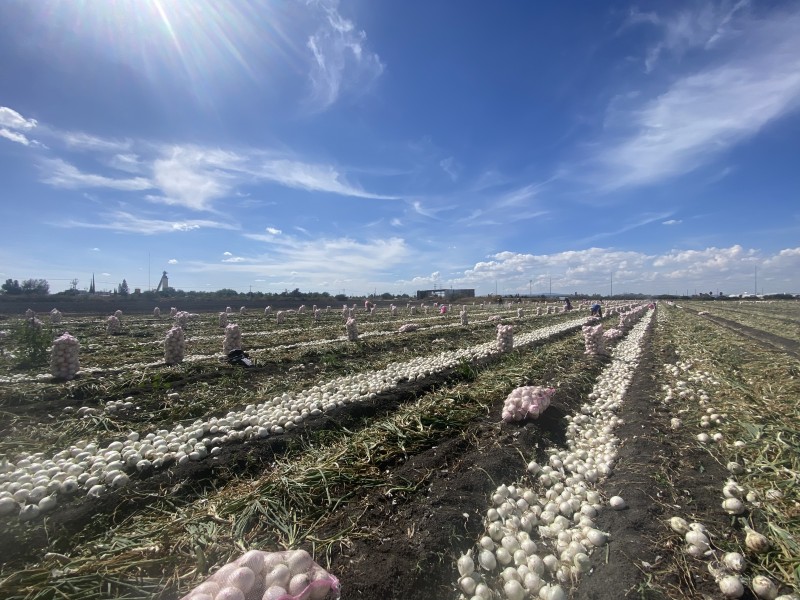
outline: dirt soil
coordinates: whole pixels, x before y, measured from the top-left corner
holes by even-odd
[[[586,390],[559,388],[549,408],[537,422],[505,424],[500,420],[501,401],[484,418],[465,429],[448,432],[437,446],[392,464],[381,465],[388,480],[419,482],[416,491],[378,492],[369,490],[337,512],[337,522],[329,524],[331,533],[350,523],[356,526],[349,542],[332,549],[330,569],[342,582],[343,598],[429,600],[457,598],[455,560],[464,550],[472,548],[484,529],[483,520],[491,491],[502,482],[515,482],[525,475],[522,457],[544,459],[546,447],[565,444],[565,415],[574,413],[584,401]],[[702,515],[710,530],[730,530],[730,521],[709,522],[719,511],[720,491],[727,473],[706,451],[669,430],[671,413],[660,404],[660,374],[663,362],[675,362],[669,350],[653,352],[654,325],[650,329],[641,362],[620,414],[625,422],[616,432],[623,442],[615,469],[600,489],[605,496],[622,495],[629,508],[619,511],[603,510],[596,525],[611,535],[607,550],[593,553],[593,572],[583,577],[570,597],[583,600],[629,598],[686,598],[719,597],[719,593],[703,563],[684,557],[684,564],[676,564],[673,552],[683,541],[664,524],[671,515]],[[229,472],[258,472],[300,436],[299,432],[254,443],[225,446],[218,462],[203,461],[144,477],[133,492],[125,490],[57,512],[26,547],[20,547],[14,527],[0,533],[6,563],[37,555],[46,547],[55,552],[66,551],[70,535],[84,528],[110,526],[149,501],[148,494],[170,489],[175,496],[195,496],[197,487],[221,484]],[[306,427],[317,429],[349,427],[378,414],[388,414],[420,392],[419,382],[360,406],[350,406],[309,421]],[[425,390],[446,380],[447,374],[425,381]]]

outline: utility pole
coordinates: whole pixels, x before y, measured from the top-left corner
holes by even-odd
[[[548,274],[549,280],[549,296],[552,296],[552,277],[549,275]]]
[[[613,270],[610,275],[610,297],[613,297]]]
[[[532,279],[529,279],[529,297],[532,297]]]
[[[757,276],[757,265],[753,268],[755,268],[754,279],[754,295],[758,296]]]

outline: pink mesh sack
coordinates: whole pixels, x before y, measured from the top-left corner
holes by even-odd
[[[305,550],[295,550],[279,552],[270,552],[251,550],[235,560],[226,564],[180,600],[337,600],[340,596],[340,587],[338,579],[319,566]]]

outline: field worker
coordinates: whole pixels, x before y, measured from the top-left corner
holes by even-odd
[[[444,304],[442,304],[439,309],[440,315],[445,315],[447,312],[447,306]]]
[[[564,306],[565,311],[569,311],[572,310],[572,306],[570,301],[569,298],[565,298],[565,308]]]
[[[593,316],[597,316],[601,318],[602,318],[602,308],[599,302],[595,302],[591,307],[591,315]]]

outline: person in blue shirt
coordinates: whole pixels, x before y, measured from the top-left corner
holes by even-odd
[[[601,318],[602,318],[602,308],[599,302],[595,302],[591,307],[591,315],[593,316],[597,316]]]

